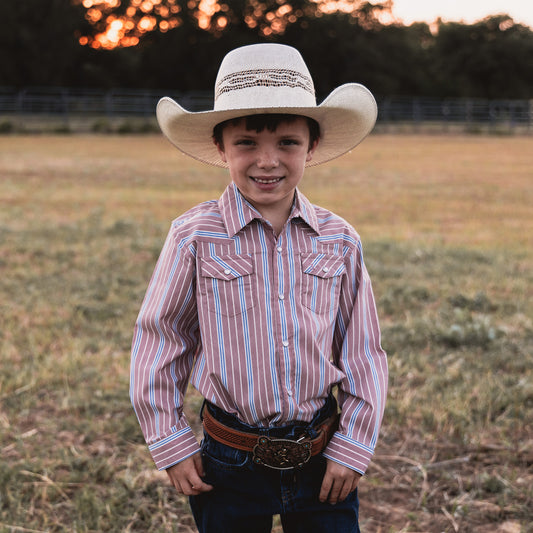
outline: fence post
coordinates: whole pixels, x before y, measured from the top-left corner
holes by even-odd
[[[60,95],[60,99],[63,119],[64,119],[64,125],[68,130],[69,124],[69,97],[68,90],[66,89],[61,89]]]
[[[18,92],[17,96],[16,101],[17,114],[24,114],[25,110],[24,100],[25,100],[26,89],[22,89]]]
[[[418,131],[420,126],[421,120],[421,109],[420,105],[419,100],[418,98],[414,98],[412,104],[412,117],[415,127],[415,131]]]
[[[450,110],[449,103],[447,100],[443,100],[441,106],[441,112],[444,124],[443,131],[448,132],[449,130],[449,124]]]
[[[382,104],[378,106],[378,120],[384,122],[386,126],[390,121],[390,99],[386,97],[379,103]],[[385,131],[387,131],[389,127],[385,126]]]
[[[108,90],[105,94],[104,100],[105,104],[105,112],[108,119],[111,120],[113,116],[113,103],[112,90]]]
[[[473,131],[473,127],[472,123],[473,117],[473,104],[472,100],[468,99],[467,100],[465,105],[466,125],[466,131],[468,132]]]

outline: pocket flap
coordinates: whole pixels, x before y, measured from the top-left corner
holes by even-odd
[[[227,281],[252,274],[254,270],[252,255],[240,255],[238,256],[227,256],[219,257],[201,258],[200,270],[203,277],[209,277]]]
[[[302,269],[304,273],[323,278],[330,278],[341,275],[345,272],[345,265],[342,257],[323,253],[306,253],[301,255]]]

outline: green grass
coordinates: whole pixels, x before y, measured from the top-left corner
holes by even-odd
[[[532,531],[530,510],[533,498],[533,343],[531,186],[527,170],[533,168],[533,142],[526,138],[385,137],[373,136],[350,156],[309,172],[303,187],[310,199],[340,213],[353,223],[363,236],[366,262],[373,280],[391,372],[389,399],[382,434],[374,463],[361,484],[361,522],[365,531]],[[194,532],[186,501],[169,487],[165,474],[155,471],[128,400],[129,352],[133,323],[171,219],[199,201],[219,196],[227,181],[222,171],[202,167],[179,156],[160,137],[4,137],[0,154],[0,532],[32,531],[63,532]],[[187,408],[197,430],[198,395],[191,394]]]

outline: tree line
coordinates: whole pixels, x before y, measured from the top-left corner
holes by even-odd
[[[365,84],[377,95],[533,99],[533,31],[504,15],[493,16],[472,24],[438,21],[434,28],[425,23],[407,25],[382,23],[378,15],[392,3],[374,4],[353,0],[353,10],[322,12],[313,0],[228,0],[207,18],[199,18],[201,2],[188,0],[154,0],[142,11],[138,0],[107,2],[103,0],[1,0],[0,5],[0,86],[18,87],[33,86],[66,86],[73,87],[166,89],[180,91],[211,91],[220,61],[228,51],[240,45],[268,41],[289,44],[299,49],[307,62],[320,97],[342,83],[356,81]],[[128,27],[136,45],[110,48],[91,46],[113,18],[131,16],[133,21]],[[94,10],[89,17],[87,6]]]

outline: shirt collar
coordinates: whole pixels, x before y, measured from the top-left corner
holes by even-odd
[[[230,183],[219,200],[219,208],[228,234],[231,238],[247,225],[254,219],[261,219],[260,213],[248,203],[234,183]],[[297,189],[295,195],[295,199],[291,213],[289,218],[300,218],[318,234],[320,234],[318,221],[314,207],[304,195]]]
[[[294,218],[299,217],[312,229],[320,236],[320,229],[315,208],[305,196],[296,188],[295,200],[290,218]]]
[[[260,217],[259,212],[254,209],[244,198],[234,183],[230,183],[219,200],[219,208],[229,237],[232,237],[253,220]]]

